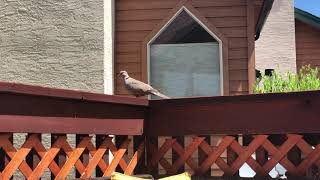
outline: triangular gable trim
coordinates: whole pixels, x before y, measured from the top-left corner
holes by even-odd
[[[222,66],[223,76],[221,77],[223,80],[222,86],[223,88],[223,95],[229,95],[229,74],[228,69],[229,71],[228,64],[228,41],[224,34],[222,33],[211,23],[196,9],[192,5],[188,0],[181,0],[168,14],[165,19],[155,27],[145,38],[142,43],[142,77],[143,81],[148,82],[148,74],[149,70],[148,61],[148,54],[149,44],[153,42],[166,28],[180,13],[180,12],[184,10],[212,36],[219,42],[220,46],[220,50]]]

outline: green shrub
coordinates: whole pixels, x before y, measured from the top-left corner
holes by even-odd
[[[254,91],[256,93],[268,93],[285,92],[304,91],[315,90],[319,90],[320,88],[319,69],[317,68],[312,68],[309,66],[303,66],[297,74],[294,74],[290,72],[287,73],[286,77],[283,77],[277,70],[273,72],[271,76],[266,76],[262,71],[262,77],[258,79],[257,80],[255,84]]]

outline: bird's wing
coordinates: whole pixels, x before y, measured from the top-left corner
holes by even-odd
[[[168,99],[169,97],[166,96],[162,94],[157,90],[155,89],[151,86],[147,84],[132,78],[130,78],[126,80],[126,85],[129,91],[135,95],[147,95],[152,94],[158,96],[162,98]]]
[[[169,99],[171,98],[163,94],[156,90],[154,91],[150,91],[150,95],[151,94],[155,95],[164,99]]]
[[[146,93],[152,89],[154,89],[149,85],[147,84],[132,78],[130,78],[127,80],[127,84],[131,90],[132,89],[133,91],[137,90],[135,91],[141,91],[145,93]]]

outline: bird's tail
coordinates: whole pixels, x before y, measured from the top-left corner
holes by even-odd
[[[164,99],[169,99],[171,98],[165,95],[160,93],[161,92],[156,91],[152,91],[151,94],[155,95]]]

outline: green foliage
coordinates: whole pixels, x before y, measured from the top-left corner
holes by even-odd
[[[320,88],[319,69],[317,68],[312,68],[309,66],[303,66],[298,73],[299,74],[294,74],[290,72],[289,71],[285,77],[284,77],[277,71],[273,72],[272,76],[267,76],[262,72],[261,71],[262,77],[256,80],[254,91],[256,93],[268,93],[287,92],[302,91],[319,90]]]

